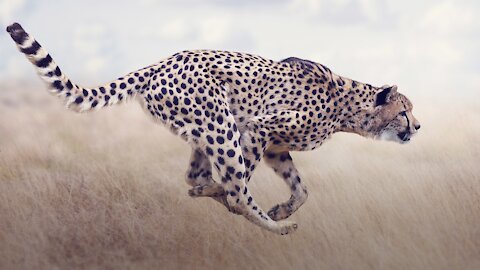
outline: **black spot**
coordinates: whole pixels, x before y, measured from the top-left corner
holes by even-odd
[[[282,154],[280,157],[280,161],[285,162],[288,158],[289,160],[289,155],[287,154]]]
[[[54,72],[57,77],[60,77],[62,74],[60,69],[58,66],[56,67]]]
[[[198,130],[194,129],[193,131],[192,129],[192,135],[194,135],[196,137],[200,137],[200,134]]]
[[[83,97],[79,96],[75,99],[75,103],[78,104],[82,103],[83,101]]]
[[[274,159],[276,156],[276,154],[274,153],[268,152],[267,154],[266,152],[266,157],[270,159]]]
[[[233,136],[233,132],[229,130],[227,133],[227,138],[228,140],[232,140]]]
[[[233,158],[235,155],[235,151],[231,149],[227,151],[227,155],[231,158]]]
[[[55,88],[59,91],[60,91],[64,89],[64,87],[61,81],[57,80],[53,82],[52,85]]]

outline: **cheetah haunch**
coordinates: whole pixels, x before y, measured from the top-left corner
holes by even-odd
[[[177,53],[157,63],[128,74],[100,87],[86,88],[74,84],[59,68],[48,53],[17,22],[6,28],[19,48],[35,66],[41,78],[46,82],[50,92],[63,100],[68,108],[77,112],[96,110],[136,97],[144,109],[154,120],[163,124],[189,143],[193,148],[190,165],[186,175],[187,183],[193,187],[189,192],[192,197],[210,196],[227,207],[230,211],[241,215],[263,228],[279,234],[287,234],[296,230],[297,225],[290,221],[283,221],[299,208],[307,200],[307,191],[288,151],[302,151],[315,149],[335,132],[349,132],[372,138],[384,139],[404,143],[421,127],[412,114],[412,104],[405,96],[397,92],[397,86],[375,87],[336,75],[323,65],[296,58],[290,58],[277,62],[254,55],[234,52],[201,50]],[[290,200],[272,207],[267,213],[253,199],[247,185],[261,157],[286,183],[291,189]],[[220,182],[214,181],[212,177],[212,163],[220,177]]]

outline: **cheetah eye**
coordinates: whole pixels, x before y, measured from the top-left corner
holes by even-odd
[[[398,114],[405,117],[407,117],[407,115],[406,111],[403,111]]]

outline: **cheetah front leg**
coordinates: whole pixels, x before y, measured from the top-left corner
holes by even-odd
[[[273,207],[268,211],[268,215],[274,220],[280,220],[288,218],[293,213],[305,202],[308,196],[308,193],[305,185],[301,183],[301,180],[298,172],[294,165],[292,158],[288,152],[276,153],[266,151],[264,157],[265,163],[273,169],[277,175],[283,178],[285,182],[289,187],[291,191],[291,196],[289,200]]]
[[[262,155],[264,153],[266,164],[273,168],[276,173],[282,177],[289,186],[292,194],[290,199],[286,202],[275,206],[266,213],[273,220],[281,220],[287,218],[301,206],[307,198],[307,192],[306,187],[302,184],[297,170],[294,165],[291,157],[287,151],[279,151],[282,141],[289,142],[289,138],[285,137],[284,135],[295,129],[297,124],[306,116],[304,112],[285,110],[252,119],[248,126],[253,129],[254,133],[260,135],[260,139],[268,136],[272,144],[262,151]],[[271,146],[278,150],[276,154],[271,150]]]

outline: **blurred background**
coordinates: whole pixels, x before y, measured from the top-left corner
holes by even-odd
[[[425,0],[421,1],[369,0],[267,0],[261,1],[193,0],[138,0],[134,2],[107,0],[101,1],[87,0],[75,3],[65,1],[1,0],[0,5],[0,22],[4,27],[15,20],[22,23],[49,51],[67,74],[80,83],[95,85],[147,65],[183,49],[218,49],[248,52],[279,60],[291,56],[295,56],[323,63],[336,73],[375,85],[398,84],[402,91],[413,97],[440,96],[448,99],[469,96],[478,92],[480,84],[480,53],[480,21],[475,18],[480,13],[480,2],[473,0]],[[0,80],[33,79],[30,64],[17,55],[7,35],[3,34],[0,38]]]
[[[0,31],[0,269],[361,269],[480,269],[480,46],[480,1],[471,0],[403,1],[385,0],[288,0],[240,1],[210,0],[63,1],[0,0],[0,23],[3,29],[12,22],[18,22],[47,49],[61,68],[75,83],[85,86],[99,85],[185,49],[215,49],[248,52],[276,60],[294,56],[324,64],[337,74],[377,86],[394,83],[414,104],[414,113],[423,127],[408,145],[369,140],[350,134],[336,134],[318,150],[291,154],[309,191],[309,199],[290,219],[300,224],[296,234],[281,237],[262,230],[240,217],[228,213],[224,207],[208,198],[189,199],[184,177],[190,154],[189,146],[149,119],[135,102],[87,114],[77,114],[66,110],[61,102],[48,94],[32,66],[18,50],[5,31]],[[264,210],[290,198],[288,187],[268,168],[261,163],[248,186]]]

